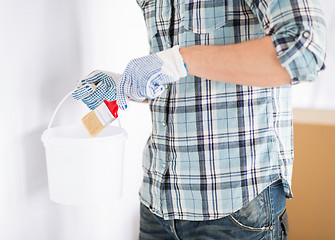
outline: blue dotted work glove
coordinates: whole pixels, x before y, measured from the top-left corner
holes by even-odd
[[[173,83],[183,77],[187,76],[187,71],[182,57],[179,51],[179,46],[174,46],[173,48],[130,61],[121,77],[118,85],[117,86],[117,103],[120,109],[126,109],[128,97],[137,101],[144,101],[146,98],[151,99],[158,97],[164,89],[165,84]]]
[[[105,100],[112,101],[116,99],[116,86],[119,79],[121,75],[114,73],[95,70],[85,78],[77,82],[77,88],[72,94],[73,98],[78,100],[82,100],[91,110],[95,109],[98,106]]]

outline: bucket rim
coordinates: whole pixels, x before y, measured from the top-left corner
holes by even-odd
[[[128,135],[126,131],[122,128],[118,126],[108,126],[110,127],[117,128],[121,130],[121,132],[117,134],[109,136],[99,137],[94,137],[80,138],[72,137],[66,138],[54,136],[49,136],[48,132],[58,128],[73,127],[78,127],[80,126],[75,124],[73,125],[67,125],[52,127],[48,128],[44,130],[41,136],[41,141],[44,143],[50,142],[59,141],[70,143],[79,143],[106,142],[113,139],[113,140],[117,138],[121,140],[121,139],[124,140],[128,138]]]

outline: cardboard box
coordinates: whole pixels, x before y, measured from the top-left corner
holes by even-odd
[[[334,221],[335,211],[335,111],[296,109],[294,111],[294,146],[295,156],[293,172],[292,186],[294,198],[287,201],[287,205],[290,227],[290,233],[289,240],[304,240],[335,239],[334,235],[335,225]]]

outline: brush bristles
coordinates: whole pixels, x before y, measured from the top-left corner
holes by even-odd
[[[91,112],[87,114],[83,119],[82,117],[82,121],[90,136],[95,137],[104,129],[104,127],[97,116],[96,115],[92,110]]]

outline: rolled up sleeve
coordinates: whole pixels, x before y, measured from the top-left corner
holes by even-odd
[[[277,56],[282,65],[288,72],[292,80],[292,84],[296,84],[305,81],[314,81],[321,70],[325,68],[326,44],[326,25],[323,13],[318,4],[313,0],[246,0],[255,14],[256,14],[263,26],[266,35],[271,37],[277,53]]]

